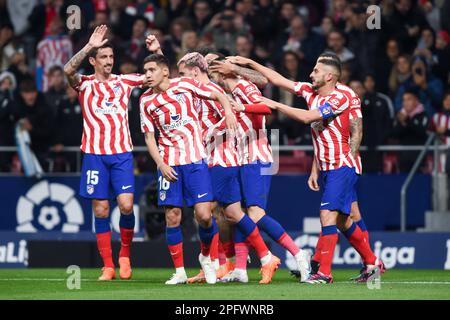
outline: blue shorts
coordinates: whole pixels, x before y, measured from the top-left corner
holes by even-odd
[[[133,160],[133,156],[131,152],[109,155],[84,154],[82,165],[79,194],[83,197],[91,199],[109,199],[116,198],[119,194],[126,193],[134,193],[134,183]]]
[[[340,213],[348,215],[350,214],[351,206],[352,202],[357,201],[356,186],[359,176],[356,174],[355,169],[344,166],[335,170],[322,171],[321,174],[322,182],[324,191],[322,196],[320,209],[323,210],[337,211]]]
[[[158,172],[158,206],[170,206],[182,208],[185,200],[187,206],[191,207],[195,205],[196,203],[213,201],[213,194],[210,177],[207,164],[203,161],[201,162],[171,167],[176,171],[178,180],[174,182],[170,182],[164,179],[159,169]]]
[[[251,164],[247,164],[240,167],[240,178],[242,198],[242,206],[246,208],[253,206],[257,206],[265,210],[266,210],[270,188],[272,175],[270,174],[265,175],[264,172],[270,172],[269,168],[271,167],[272,163],[265,163],[258,161]]]
[[[214,166],[209,169],[213,191],[214,201],[218,201],[222,207],[231,204],[241,201],[241,196],[239,179],[240,169],[239,167],[230,167]]]

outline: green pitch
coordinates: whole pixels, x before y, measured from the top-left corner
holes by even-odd
[[[389,270],[382,278],[380,289],[369,290],[365,284],[357,284],[351,283],[347,280],[356,274],[357,270],[335,270],[334,275],[335,283],[331,285],[312,285],[300,284],[288,274],[285,269],[278,270],[272,283],[268,285],[258,285],[260,277],[257,270],[249,270],[250,284],[240,284],[232,283],[211,285],[203,284],[170,286],[164,285],[164,281],[168,279],[172,271],[167,269],[135,269],[133,279],[129,281],[116,280],[109,282],[98,282],[99,269],[81,269],[81,288],[77,290],[68,290],[67,285],[68,274],[62,269],[0,269],[0,299],[151,299],[174,300],[178,299],[189,300],[214,299],[226,300],[230,299],[243,300],[260,299],[264,300],[287,299],[436,299],[450,299],[450,271],[422,270]],[[199,270],[189,269],[187,274],[192,277]]]

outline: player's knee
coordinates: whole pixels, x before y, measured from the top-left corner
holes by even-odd
[[[171,209],[166,211],[166,222],[167,226],[171,227],[180,225],[181,220],[181,216],[182,212],[180,208],[173,208]]]
[[[119,205],[119,209],[122,214],[131,214],[133,211],[133,202],[129,201],[128,201],[117,204]]]
[[[93,207],[93,209],[95,217],[100,218],[107,218],[109,215],[109,205],[103,204],[94,204]]]
[[[250,207],[248,211],[248,214],[252,221],[256,223],[265,215],[265,211],[262,209],[258,207]]]
[[[202,224],[204,223],[208,223],[209,221],[212,217],[211,212],[208,210],[200,209],[202,210],[196,210],[195,213],[196,218],[198,223]]]

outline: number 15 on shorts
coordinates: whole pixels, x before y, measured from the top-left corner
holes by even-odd
[[[99,171],[92,170],[88,170],[86,173],[87,177],[87,184],[90,185],[97,185],[99,180],[98,177]]]

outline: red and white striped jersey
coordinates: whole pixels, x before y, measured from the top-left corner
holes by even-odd
[[[202,129],[202,133],[206,148],[208,163],[209,168],[210,167],[216,166],[229,167],[239,166],[239,156],[237,151],[236,140],[235,136],[226,133],[226,125],[225,112],[222,106],[217,101],[209,100],[199,100],[199,118]],[[205,89],[226,95],[225,91],[218,85],[210,81],[210,82],[204,85]]]
[[[450,132],[450,113],[448,112],[441,112],[434,114],[431,120],[430,126],[432,131],[436,131],[437,128],[441,128],[443,127],[447,129],[447,132]],[[450,136],[448,135],[442,135],[441,138],[442,143],[448,146],[450,146]]]
[[[96,79],[94,75],[86,76],[81,76],[81,81],[75,89],[79,92],[79,100],[82,108],[83,120],[83,130],[81,150],[86,153],[102,155],[118,154],[132,151],[133,147],[130,134],[128,122],[128,105],[130,96],[133,88],[142,84],[145,76],[137,74],[117,75],[112,74],[108,81],[100,81]]]
[[[171,79],[169,88],[165,92],[154,93],[152,89],[147,90],[140,99],[141,128],[142,132],[155,132],[155,126],[160,134],[158,140],[160,155],[165,163],[170,166],[176,166],[194,163],[206,158],[206,152],[203,144],[202,133],[198,111],[198,99],[209,99],[211,95],[211,90],[207,88],[199,82],[190,78],[185,77]]]
[[[332,110],[335,116],[329,119],[317,121],[311,124],[311,127],[315,157],[321,171],[338,169],[343,166],[347,166],[351,168],[356,167],[356,161],[350,151],[349,140],[350,136],[349,115],[349,111],[350,103],[344,90],[336,88],[331,94],[323,97],[318,95],[314,90],[311,83],[297,82],[294,86],[295,93],[304,97],[310,110],[315,110],[327,102],[331,105]]]
[[[241,164],[249,164],[259,160],[266,163],[273,162],[272,151],[267,137],[267,133],[265,125],[266,120],[265,115],[257,114],[247,114],[244,112],[237,113],[237,118],[239,127],[238,140],[238,150]],[[240,79],[232,92],[233,99],[238,102],[244,104],[253,104],[258,103],[257,97],[263,96],[256,85],[244,79]]]
[[[359,97],[354,91],[354,90],[344,84],[338,83],[336,87],[340,90],[345,93],[349,101],[350,101],[349,114],[350,121],[353,119],[363,118],[362,114],[361,105],[361,101]],[[361,156],[359,151],[358,150],[355,168],[356,173],[361,175],[362,173],[362,161]]]
[[[44,92],[49,89],[49,85],[48,72],[51,67],[57,65],[63,67],[66,62],[72,57],[73,53],[73,47],[69,36],[49,36],[39,42],[37,48],[37,53],[36,66],[40,73],[42,71],[42,79],[38,79],[41,81],[41,87]]]

